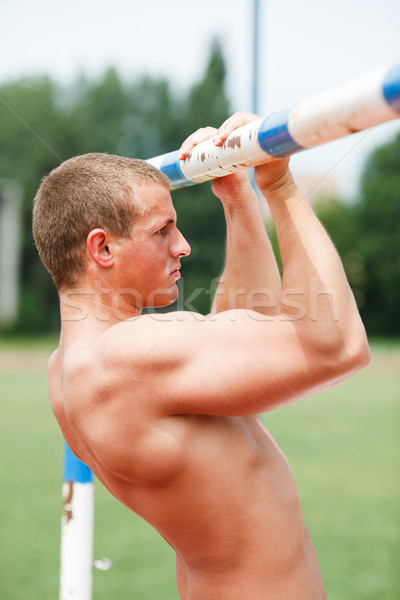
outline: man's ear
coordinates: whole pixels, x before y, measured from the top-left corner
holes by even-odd
[[[87,241],[87,246],[90,254],[95,262],[100,266],[106,268],[113,266],[114,258],[110,243],[110,238],[106,231],[99,229],[94,229],[88,234]]]

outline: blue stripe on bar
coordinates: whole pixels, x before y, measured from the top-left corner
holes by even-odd
[[[175,188],[183,186],[193,185],[192,181],[185,177],[181,170],[179,160],[179,150],[172,152],[166,154],[160,166],[160,170],[170,179],[171,187]]]
[[[64,443],[64,458],[63,481],[68,481],[72,480],[73,482],[82,483],[91,483],[93,480],[93,476],[92,472],[87,465],[78,459],[72,452],[66,443]]]
[[[284,157],[304,149],[293,139],[289,133],[287,126],[288,118],[292,108],[280,111],[268,115],[260,126],[258,133],[258,141],[263,150],[272,156]]]
[[[383,84],[383,94],[386,101],[393,108],[400,113],[400,64],[397,64],[389,70],[384,79]]]

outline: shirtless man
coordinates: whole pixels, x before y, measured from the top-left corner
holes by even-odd
[[[155,527],[175,551],[177,587],[182,600],[320,600],[326,597],[314,550],[302,516],[293,478],[287,461],[256,415],[288,404],[337,383],[368,363],[369,351],[364,329],[337,253],[321,225],[293,183],[286,158],[255,168],[255,180],[270,208],[277,230],[284,270],[282,282],[260,214],[258,201],[243,171],[214,181],[211,189],[223,204],[227,225],[226,264],[210,315],[204,317],[188,312],[140,315],[143,307],[167,305],[177,300],[180,259],[191,251],[178,228],[166,179],[159,171],[141,161],[99,154],[82,156],[63,163],[43,181],[35,199],[34,234],[41,257],[54,278],[59,291],[62,323],[60,343],[49,364],[49,388],[52,408],[69,446],[116,498]],[[256,117],[242,112],[228,119],[217,132],[207,128],[194,133],[181,147],[182,156],[186,156],[194,144],[212,135],[219,146],[233,129]]]

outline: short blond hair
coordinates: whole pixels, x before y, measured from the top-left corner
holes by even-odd
[[[85,269],[84,255],[87,236],[92,229],[99,228],[122,238],[130,238],[132,231],[132,227],[143,211],[143,207],[135,201],[135,190],[137,186],[155,183],[169,188],[169,180],[162,172],[145,161],[101,153],[91,153],[71,158],[64,162],[43,179],[34,200],[33,217],[33,235],[41,260],[52,276],[58,289],[74,287]]]

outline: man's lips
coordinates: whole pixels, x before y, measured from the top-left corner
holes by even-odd
[[[179,272],[181,268],[181,266],[182,265],[178,264],[173,271],[171,271],[170,275],[179,275],[180,277],[180,272]]]

